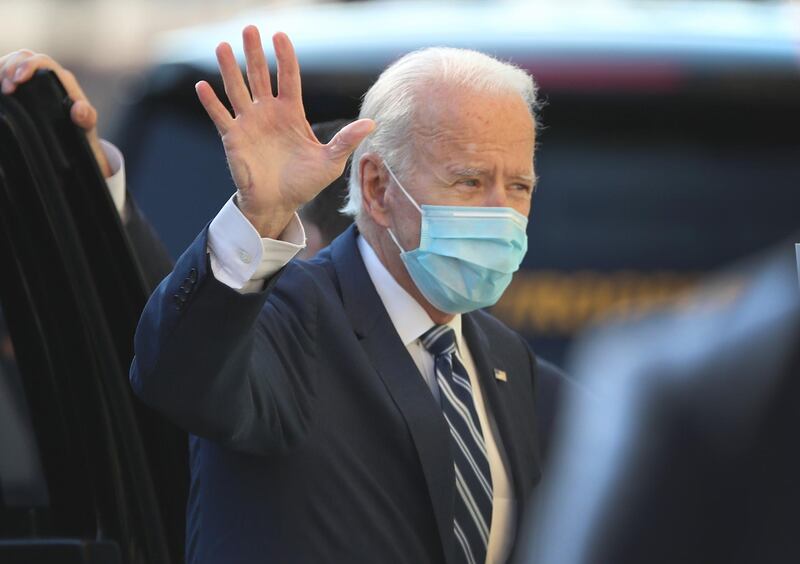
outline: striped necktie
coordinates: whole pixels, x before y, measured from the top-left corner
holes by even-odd
[[[467,371],[455,353],[455,334],[453,329],[445,325],[436,325],[421,337],[422,345],[434,356],[436,377],[440,392],[442,411],[450,429],[453,447],[456,488],[456,497],[453,528],[456,540],[464,556],[463,561],[468,564],[481,564],[485,563],[492,513],[492,482],[483,434],[472,396],[472,390]]]

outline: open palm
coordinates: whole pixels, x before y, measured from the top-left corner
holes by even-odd
[[[258,30],[254,25],[242,30],[249,90],[246,85],[230,45],[222,42],[217,48],[216,53],[226,92],[234,112],[233,116],[220,101],[207,82],[201,81],[196,86],[198,97],[221,135],[228,162],[237,190],[237,205],[263,237],[278,237],[297,208],[309,201],[342,173],[347,159],[357,146],[374,128],[374,122],[365,118],[345,126],[328,144],[320,144],[306,119],[302,101],[299,67],[293,47],[288,37],[282,33],[274,34],[273,41],[278,67],[278,95],[273,96],[269,71]]]

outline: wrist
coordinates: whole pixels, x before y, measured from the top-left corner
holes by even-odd
[[[101,145],[99,138],[95,136],[90,141],[90,145],[94,154],[100,171],[105,179],[110,178],[115,172],[112,168],[106,153]]]
[[[98,164],[101,172],[104,178],[107,179],[113,176],[114,174],[108,161],[104,159],[98,159]]]
[[[276,206],[271,208],[269,212],[254,212],[246,203],[241,201],[238,193],[233,198],[234,203],[239,209],[245,217],[253,226],[261,237],[278,240],[290,222],[296,210],[292,209],[284,209]]]

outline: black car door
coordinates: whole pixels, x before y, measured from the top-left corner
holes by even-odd
[[[182,560],[187,473],[185,436],[133,398],[127,378],[135,326],[150,289],[83,134],[69,119],[70,101],[53,73],[42,72],[10,96],[0,96],[0,417],[0,562],[178,563]]]

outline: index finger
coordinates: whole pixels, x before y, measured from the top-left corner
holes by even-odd
[[[7,54],[0,57],[0,77],[12,78],[13,74],[8,74],[15,69],[19,62],[35,54],[31,51],[26,49],[21,49]]]
[[[13,80],[17,85],[25,82],[30,79],[37,70],[42,69],[52,70],[56,75],[66,90],[68,95],[73,101],[88,100],[74,75],[69,71],[65,69],[49,56],[42,54],[35,54],[18,63]]]

